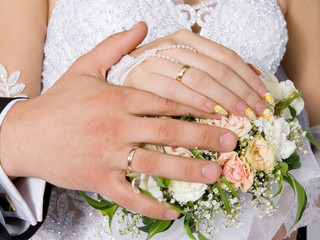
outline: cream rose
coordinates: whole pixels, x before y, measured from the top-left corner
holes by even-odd
[[[186,203],[190,201],[193,202],[197,200],[204,194],[206,189],[207,189],[207,185],[206,184],[198,183],[194,183],[179,181],[171,180],[169,187],[168,187],[171,192],[174,199],[181,203]]]
[[[267,173],[271,173],[273,169],[275,164],[275,158],[274,149],[266,142],[262,136],[258,135],[259,136],[255,136],[253,140],[249,142],[249,144],[246,149],[245,151],[245,155],[244,156],[249,163],[252,168],[258,171],[263,171]]]
[[[144,190],[148,192],[158,199],[158,201],[163,201],[163,194],[160,189],[160,188],[157,184],[155,177],[144,174],[143,174],[134,173],[129,176],[135,177],[134,178],[131,183],[131,184],[133,188],[136,193],[140,193],[140,192],[139,188]]]
[[[245,117],[236,116],[232,114],[228,117],[223,117],[219,120],[213,120],[213,124],[216,126],[228,129],[232,131],[240,138],[246,135],[252,128],[252,126],[249,120]]]
[[[225,177],[228,182],[235,188],[240,188],[242,192],[245,192],[252,186],[255,172],[254,171],[249,165],[245,158],[239,158],[238,154],[235,152],[229,152],[227,153],[223,153],[218,157],[217,161],[221,167],[222,169],[222,176]],[[225,184],[220,180],[219,179],[219,184],[224,188],[226,188]]]

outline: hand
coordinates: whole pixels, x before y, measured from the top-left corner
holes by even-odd
[[[169,36],[157,40],[139,48],[130,53],[133,57],[138,57],[147,50],[172,46],[175,45],[190,46],[198,51],[196,52],[183,48],[177,48],[158,51],[159,55],[167,56],[180,62],[176,63],[164,58],[152,56],[140,64],[129,73],[123,85],[149,91],[165,98],[173,100],[206,112],[211,112],[223,113],[219,105],[224,107],[229,112],[238,115],[242,115],[253,113],[248,107],[252,109],[259,115],[267,117],[270,112],[263,100],[268,92],[266,88],[255,72],[263,73],[251,65],[251,68],[233,51],[219,44],[198,35],[187,30],[181,30]],[[184,72],[181,82],[175,81],[178,74],[185,64],[192,66]]]
[[[225,129],[172,119],[146,118],[145,115],[188,115],[203,116],[203,112],[197,111],[189,107],[170,101],[147,92],[125,87],[121,87],[107,84],[105,80],[105,76],[107,69],[119,60],[122,56],[136,47],[143,39],[146,33],[146,26],[141,22],[132,30],[112,36],[104,41],[89,53],[79,58],[51,89],[39,97],[18,103],[11,109],[2,125],[1,136],[1,163],[8,176],[15,176],[38,177],[61,187],[97,192],[108,197],[117,203],[128,209],[153,218],[166,219],[173,219],[178,217],[179,213],[167,207],[155,200],[143,194],[136,194],[125,177],[127,166],[128,153],[134,146],[144,143],[178,146],[193,148],[197,145],[199,148],[220,151],[230,151],[235,147],[236,137],[233,133]],[[196,182],[213,183],[220,175],[220,168],[216,163],[208,161],[164,154],[139,148],[135,153],[132,164],[134,171],[172,179]]]

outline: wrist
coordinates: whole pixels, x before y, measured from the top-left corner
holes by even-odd
[[[8,112],[6,114],[3,120],[1,125],[0,138],[0,161],[3,169],[9,178],[13,179],[20,176],[24,176],[24,161],[23,145],[22,144],[22,133],[24,118],[25,114],[24,113],[26,108],[25,106],[28,101],[18,101],[20,102],[15,102]]]

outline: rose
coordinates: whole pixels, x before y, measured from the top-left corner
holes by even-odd
[[[295,87],[292,81],[288,80],[285,81],[280,83],[281,92],[282,96],[283,99],[287,99],[293,97],[298,91]],[[289,105],[295,109],[297,115],[300,114],[304,107],[304,102],[302,98],[300,97],[293,100],[293,102]],[[289,109],[286,108],[283,113],[283,116],[287,119],[291,118],[291,114],[289,110]]]
[[[217,161],[221,167],[222,169],[222,176],[226,178],[226,179],[234,188],[238,188],[240,187],[242,192],[245,192],[252,186],[254,177],[254,171],[249,165],[245,158],[239,158],[238,154],[235,152],[230,152],[226,153],[222,153],[218,158]],[[219,184],[224,188],[226,188],[225,184],[220,180],[219,179]]]
[[[246,149],[245,152],[244,156],[249,163],[252,168],[258,171],[263,171],[267,173],[271,173],[273,169],[275,164],[275,160],[274,149],[266,142],[262,136],[258,135],[256,135],[253,140],[249,142],[249,144]]]
[[[289,124],[285,119],[284,117],[279,117],[281,118],[277,118],[273,121],[268,121],[267,119],[263,118],[258,118],[260,119],[254,121],[254,123],[257,127],[261,128],[261,132],[263,132],[266,140],[268,144],[272,146],[274,150],[276,158],[280,161],[289,157],[295,151],[296,147],[296,145],[294,141],[292,141],[288,140],[288,139],[290,132],[290,128]],[[293,121],[296,122],[297,120]]]
[[[287,80],[279,83],[277,78],[272,74],[264,71],[264,75],[259,76],[263,82],[269,91],[270,91],[274,98],[276,103],[281,102],[279,101],[284,100],[293,97],[298,91],[291,80]],[[303,99],[300,97],[296,99],[290,104],[295,110],[297,115],[300,114],[304,107],[304,103]],[[290,113],[289,109],[286,108],[283,113],[283,116],[287,119],[291,117],[291,113]]]
[[[193,155],[190,151],[189,149],[181,147],[173,147],[165,146],[164,149],[165,153],[173,155],[177,155],[187,157],[192,157]]]
[[[207,189],[207,185],[206,184],[185,182],[181,181],[171,180],[171,181],[168,188],[171,192],[174,199],[183,204],[189,202],[189,201],[193,202],[197,200],[204,194],[206,189]]]
[[[139,188],[144,190],[148,192],[153,196],[159,200],[157,201],[163,201],[163,194],[160,189],[160,188],[157,184],[155,177],[144,174],[134,173],[132,173],[128,174],[132,177],[133,177],[131,184],[133,188],[136,193],[140,193],[140,192]]]
[[[213,120],[213,124],[216,126],[228,129],[232,131],[240,138],[246,135],[252,128],[252,126],[249,120],[245,117],[236,116],[232,114],[228,117],[223,117],[219,120]]]

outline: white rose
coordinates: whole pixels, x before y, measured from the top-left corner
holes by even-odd
[[[172,193],[174,199],[181,203],[186,203],[189,201],[193,202],[197,200],[204,194],[206,189],[207,189],[207,185],[206,184],[198,183],[194,183],[179,181],[172,180],[168,188]]]
[[[137,174],[133,180],[132,180],[131,184],[134,190],[134,192],[139,193],[141,193],[140,192],[139,188],[144,190],[148,192],[153,196],[159,200],[157,201],[163,201],[163,194],[160,189],[160,188],[157,184],[155,177],[143,174],[139,175]]]
[[[280,83],[281,94],[283,99],[286,99],[294,96],[298,91],[291,80],[287,80],[285,81]],[[304,102],[302,98],[300,97],[299,97],[292,102],[291,105],[295,110],[297,115],[300,114],[304,107]],[[285,109],[283,113],[284,117],[287,119],[291,117],[291,115],[289,109]]]
[[[263,118],[258,118],[260,119],[254,121],[254,124],[259,127],[261,127],[263,132],[264,132],[265,138],[268,144],[269,144],[273,147],[275,151],[275,155],[278,160],[284,159],[288,157],[295,151],[296,147],[295,143],[291,141],[287,140],[290,133],[290,127],[289,125],[283,117],[280,118],[277,118],[273,121],[268,121],[267,119]]]

